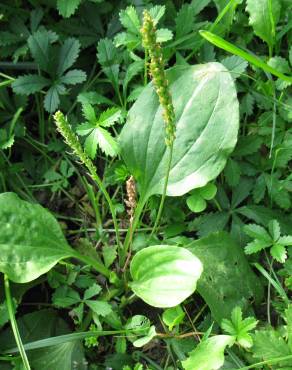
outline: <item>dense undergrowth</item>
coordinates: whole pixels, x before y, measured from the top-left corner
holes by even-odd
[[[0,369],[69,370],[82,369],[135,370],[292,369],[292,215],[292,180],[290,172],[292,157],[292,0],[210,0],[176,1],[30,0],[4,1],[0,3],[0,354]]]

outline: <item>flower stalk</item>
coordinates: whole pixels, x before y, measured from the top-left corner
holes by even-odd
[[[92,178],[96,183],[102,192],[108,204],[112,217],[114,225],[116,236],[116,240],[119,247],[120,245],[119,234],[119,230],[115,210],[111,198],[98,174],[95,166],[92,161],[83,150],[81,145],[77,137],[62,112],[58,111],[54,114],[54,118],[58,131],[60,132],[68,146],[72,149],[74,153],[87,168]]]

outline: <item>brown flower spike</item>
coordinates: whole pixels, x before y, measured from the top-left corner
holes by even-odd
[[[166,135],[165,140],[167,146],[171,146],[175,138],[175,114],[171,95],[169,91],[168,83],[164,69],[164,65],[161,47],[156,38],[156,31],[154,22],[149,12],[146,9],[143,14],[143,24],[141,31],[144,48],[148,50],[150,58],[150,72],[160,103],[164,110],[163,117],[165,124]]]
[[[130,220],[130,224],[132,225],[134,216],[134,212],[136,205],[136,190],[135,181],[132,175],[127,181],[126,183],[127,199],[126,201],[125,199],[125,203],[127,207],[127,212],[129,216]]]

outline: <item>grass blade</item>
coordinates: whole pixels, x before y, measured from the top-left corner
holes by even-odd
[[[214,45],[224,50],[240,57],[246,60],[250,63],[266,72],[268,72],[277,77],[285,81],[292,83],[292,77],[284,75],[284,74],[278,71],[261,60],[255,56],[250,54],[247,52],[239,48],[233,44],[214,34],[208,31],[203,30],[199,31],[201,36]]]

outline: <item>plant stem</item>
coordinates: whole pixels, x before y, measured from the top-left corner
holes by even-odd
[[[270,365],[274,363],[276,363],[287,360],[292,359],[292,355],[289,355],[287,356],[275,358],[272,358],[272,359],[259,362],[245,367],[241,367],[241,368],[237,370],[246,370],[254,368],[257,368],[258,366],[265,365]]]
[[[146,202],[146,198],[140,198],[137,204],[135,211],[132,227],[128,228],[128,230],[125,238],[121,256],[120,261],[121,259],[121,266],[123,266],[124,265],[127,254],[131,241],[131,239],[138,225],[142,211]]]
[[[156,218],[150,237],[152,237],[156,230],[159,224],[163,209],[166,196],[167,187],[170,173],[172,160],[173,154],[173,142],[172,142],[169,148],[169,161],[168,159],[166,174],[164,186],[162,195],[158,211]]]
[[[109,277],[110,273],[110,272],[104,265],[93,258],[90,257],[82,254],[76,251],[75,252],[74,257],[83,262],[93,267],[96,271],[100,273],[106,277]]]
[[[21,339],[16,320],[14,312],[14,306],[12,298],[10,289],[9,280],[6,274],[4,276],[4,284],[6,300],[7,304],[7,308],[11,324],[12,329],[16,343],[24,365],[25,370],[31,370],[29,362]]]

